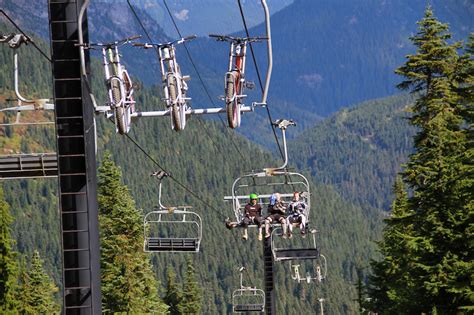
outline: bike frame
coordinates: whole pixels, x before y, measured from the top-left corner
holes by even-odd
[[[168,108],[173,105],[170,96],[168,83],[168,79],[169,75],[174,75],[176,79],[176,90],[177,94],[176,99],[177,105],[182,106],[186,106],[186,101],[191,99],[184,96],[188,88],[183,76],[181,74],[179,66],[176,61],[175,49],[174,45],[170,44],[168,45],[159,46],[160,67],[162,75],[162,80],[165,97],[165,101]]]
[[[120,57],[117,46],[107,46],[102,48],[103,64],[104,68],[105,78],[108,88],[108,93],[109,99],[111,106],[118,107],[122,105],[131,106],[135,104],[135,102],[132,98],[134,91],[131,79],[126,69],[121,65],[120,61]],[[111,86],[111,81],[115,79],[119,80],[120,85],[121,97],[120,103],[114,104]],[[125,86],[124,77],[125,76],[129,83],[130,81],[130,86]]]
[[[226,86],[227,84],[227,80],[232,76],[234,71],[238,71],[238,77],[234,78],[236,86],[235,93],[233,97],[236,98],[238,103],[241,104],[241,99],[246,96],[243,95],[243,91],[245,79],[246,52],[247,48],[247,41],[240,42],[232,41],[230,45],[229,67],[225,77],[226,79]]]

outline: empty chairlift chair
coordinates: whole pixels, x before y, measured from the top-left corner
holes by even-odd
[[[159,206],[157,210],[147,213],[144,218],[144,252],[199,252],[200,244],[202,237],[202,222],[201,218],[197,213],[190,211],[191,207],[186,206],[166,207],[161,204],[161,179],[169,174],[162,172],[153,174],[160,179],[159,192]]]
[[[232,301],[233,313],[256,312],[264,312],[265,306],[265,295],[264,291],[255,287],[251,287],[243,286],[243,272],[245,269],[243,266],[240,270],[240,288],[236,290],[232,293]]]

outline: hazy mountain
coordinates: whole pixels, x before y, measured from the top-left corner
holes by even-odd
[[[236,32],[243,29],[243,25],[237,1],[229,0],[167,0],[167,4],[180,31],[184,34],[196,34],[202,36],[206,36],[210,33],[229,33]],[[135,7],[140,8],[147,12],[165,31],[168,36],[173,37],[178,36],[175,28],[163,1],[155,0],[133,0],[129,2]],[[253,27],[264,20],[264,14],[260,0],[241,0],[242,5],[248,26]],[[272,14],[291,4],[295,0],[266,0]],[[104,0],[110,2],[126,3],[126,0]]]
[[[275,111],[283,111],[279,107],[284,106],[294,112],[308,112],[314,114],[306,118],[326,116],[344,107],[351,106],[362,101],[390,95],[396,92],[395,85],[401,80],[394,73],[395,69],[403,63],[405,55],[415,51],[409,40],[409,36],[417,32],[416,21],[422,18],[426,4],[425,0],[316,0],[297,0],[272,16],[272,26],[274,61],[272,81],[270,89],[270,101],[277,101],[273,105]],[[442,21],[449,23],[455,40],[467,39],[468,33],[474,31],[474,5],[472,1],[460,0],[431,0],[435,15]],[[197,60],[203,60],[206,65],[217,72],[225,70],[225,60],[218,64],[210,61],[225,57],[225,45],[217,45],[210,42],[196,49]],[[265,44],[254,44],[261,73],[265,73],[266,63]],[[260,25],[250,30],[251,35],[265,34],[264,26]],[[248,76],[255,80],[254,67],[251,59],[248,59]]]

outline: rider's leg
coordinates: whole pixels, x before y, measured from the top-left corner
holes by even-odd
[[[262,226],[264,219],[260,216],[259,216],[254,219],[256,224],[257,224],[258,232],[258,240],[262,240]]]
[[[305,234],[306,230],[306,217],[303,215],[300,216],[301,221],[300,226],[301,234]]]
[[[290,234],[293,233],[293,220],[291,219],[291,215],[290,217],[286,218],[286,222],[285,222],[288,227],[288,235],[292,235]]]
[[[245,240],[249,239],[248,238],[248,226],[251,222],[251,219],[245,216],[241,223],[241,225],[243,228],[243,233],[242,238]]]
[[[286,236],[287,234],[287,223],[285,218],[284,217],[280,217],[280,218],[279,222],[281,223],[283,232],[283,236]]]
[[[270,215],[265,221],[265,238],[269,238],[271,234],[270,233],[270,225],[272,221],[272,219]]]

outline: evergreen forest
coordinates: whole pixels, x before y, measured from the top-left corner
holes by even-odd
[[[452,40],[449,26],[436,18],[436,11],[429,6],[418,11],[418,31],[412,24],[413,35],[400,40],[413,48],[399,64],[387,62],[397,74],[400,94],[395,94],[395,83],[381,94],[375,89],[364,94],[352,93],[350,105],[338,98],[338,106],[322,107],[301,126],[288,128],[289,167],[309,177],[312,197],[311,224],[317,231],[318,244],[328,263],[328,276],[322,283],[297,283],[290,276],[292,270],[286,262],[275,262],[277,314],[320,314],[319,298],[324,298],[324,311],[328,314],[470,314],[474,309],[472,246],[474,202],[473,193],[473,160],[474,32],[462,41]],[[272,141],[269,123],[250,114],[242,117],[254,124],[241,133],[226,127],[224,121],[192,116],[183,132],[170,130],[170,118],[136,120],[128,137],[116,134],[114,123],[102,115],[96,115],[102,311],[107,314],[228,314],[232,312],[231,295],[239,286],[239,268],[245,265],[244,282],[263,288],[263,247],[253,228],[247,241],[242,240],[239,229],[227,230],[223,221],[233,217],[232,204],[223,197],[231,194],[232,181],[250,171],[281,165],[281,156],[275,145],[261,144]],[[57,178],[0,180],[0,314],[60,314],[62,300],[61,248]],[[162,203],[168,206],[189,205],[203,219],[203,238],[199,254],[143,253],[144,216],[158,206],[158,179],[150,174],[164,168],[172,176],[162,181]],[[55,151],[55,126],[46,124],[31,126],[0,126],[0,155]],[[29,44],[19,48],[21,94],[33,97],[52,97],[50,62]],[[14,105],[13,50],[1,43],[0,48],[0,108]],[[141,85],[134,98],[142,111],[164,108],[161,86],[142,81],[135,72],[134,81]],[[92,88],[98,103],[105,104],[106,97],[100,60],[93,53],[91,58]],[[279,105],[278,113],[296,119],[282,95],[284,82],[280,82],[274,97]],[[21,114],[24,121],[52,121],[52,113],[38,112]],[[29,34],[39,49],[49,54],[49,43],[41,32]],[[17,31],[13,26],[0,19],[0,35]],[[0,123],[14,122],[15,114],[0,113]],[[325,100],[342,90],[326,86]],[[287,10],[300,10],[306,2],[296,0]],[[263,135],[260,140],[254,141],[242,135]],[[212,61],[203,75],[213,75]],[[95,9],[105,20],[110,12]],[[302,104],[314,95],[301,95]],[[220,82],[211,86],[211,91],[218,91]],[[152,31],[164,33],[158,25]],[[304,118],[304,110],[294,115]],[[138,68],[141,61],[132,61]]]

